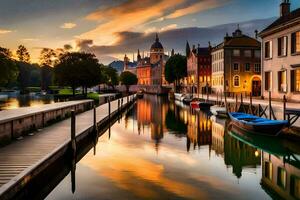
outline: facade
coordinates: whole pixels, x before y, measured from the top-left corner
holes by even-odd
[[[156,33],[156,38],[154,43],[151,46],[150,50],[149,57],[142,57],[140,54],[139,49],[138,52],[136,65],[130,68],[130,67],[125,68],[125,66],[124,65],[124,70],[135,70],[138,80],[138,85],[153,86],[159,86],[166,85],[167,83],[165,79],[164,72],[165,64],[169,57],[164,53],[164,48],[160,42],[159,39],[158,35]],[[124,63],[127,63],[125,59],[129,59],[125,56],[124,61]]]
[[[243,34],[239,28],[230,36],[227,34],[224,38],[224,42],[223,42],[212,49],[212,91],[215,93],[222,93],[225,91],[229,93],[243,93],[248,94],[251,92],[253,96],[260,96],[261,94],[261,43],[256,39]]]
[[[199,44],[197,49],[194,45],[191,51],[187,42],[187,78],[186,80],[187,92],[191,93],[195,93],[199,94],[204,92],[206,88],[211,86],[211,46],[202,48],[201,49]]]
[[[263,76],[264,82],[262,90],[264,96],[268,98],[268,92],[272,91],[272,97],[278,99],[282,99],[285,94],[289,100],[299,101],[300,95],[300,8],[291,12],[290,11],[290,4],[288,0],[284,0],[280,6],[280,17],[259,34],[262,39],[263,49],[262,56],[263,54],[262,62]]]
[[[128,71],[134,74],[138,73],[137,72],[136,68],[137,64],[135,61],[131,62],[130,61],[130,60],[125,53],[124,60],[124,71]]]

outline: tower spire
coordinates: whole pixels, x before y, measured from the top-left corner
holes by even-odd
[[[156,32],[156,42],[159,42],[158,32],[157,34]]]

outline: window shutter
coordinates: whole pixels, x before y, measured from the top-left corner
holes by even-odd
[[[273,48],[272,41],[270,41],[270,45],[269,49],[270,53],[270,58],[274,57],[273,56],[272,54],[273,52]]]
[[[287,44],[288,46],[287,42],[287,38],[285,35],[284,40],[284,53],[283,51],[285,57],[286,55],[287,57]]]
[[[291,86],[291,92],[295,92],[295,70],[291,70],[291,84],[290,82]]]
[[[292,33],[291,38],[291,54],[294,54],[296,51],[296,33]]]
[[[282,54],[281,49],[282,51],[282,45],[281,47],[282,42],[281,44],[282,38],[278,38],[277,42],[278,40],[278,56],[281,56]]]

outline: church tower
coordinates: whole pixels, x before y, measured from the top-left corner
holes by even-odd
[[[150,49],[150,62],[151,64],[155,64],[162,60],[163,60],[164,53],[164,49],[162,45],[159,40],[158,34],[156,32],[156,37],[155,41],[152,45]]]
[[[122,71],[127,71],[128,69],[129,59],[125,53],[124,62],[124,70]]]
[[[138,49],[137,62],[139,63],[141,60],[140,50]]]

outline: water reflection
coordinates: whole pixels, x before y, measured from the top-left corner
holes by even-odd
[[[5,97],[0,99],[0,111],[3,110],[14,109],[22,107],[37,107],[41,105],[54,103],[55,101],[53,95],[15,95],[9,96],[9,95]]]
[[[275,154],[265,150],[257,141],[240,135],[233,130],[228,128],[228,122],[217,119],[211,120],[209,114],[194,111],[175,102],[170,102],[164,98],[145,95],[143,99],[138,100],[133,110],[129,111],[120,121],[111,127],[111,138],[101,136],[97,144],[76,166],[76,191],[73,195],[70,191],[70,177],[66,178],[48,197],[48,199],[176,199],[267,199],[279,197],[287,199],[298,199],[300,194],[299,165],[296,151],[298,144],[293,149],[293,154]],[[97,155],[93,154],[97,149]],[[290,144],[286,146],[294,146]]]

